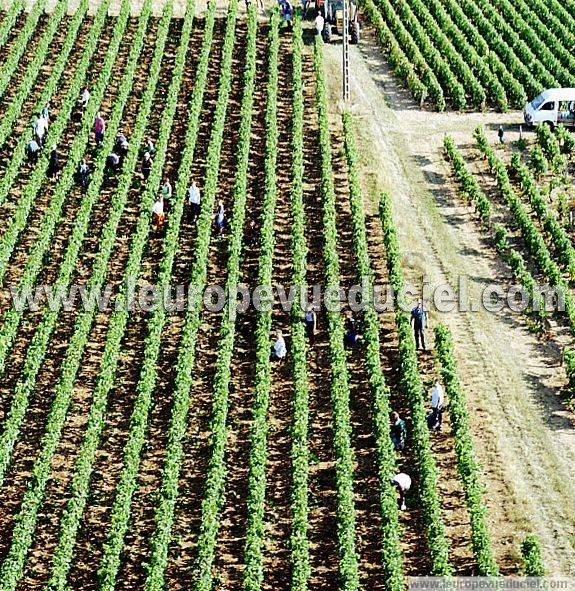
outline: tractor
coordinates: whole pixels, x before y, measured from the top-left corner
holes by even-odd
[[[351,44],[358,44],[360,39],[360,27],[358,17],[359,8],[358,5],[358,0],[324,0],[321,4],[321,13],[324,19],[324,27],[322,35],[325,42],[330,43],[334,34],[342,35],[343,31],[344,21],[343,23],[344,2],[347,2],[349,21],[349,36]]]

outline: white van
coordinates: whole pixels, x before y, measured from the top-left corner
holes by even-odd
[[[572,127],[575,126],[575,88],[552,88],[544,91],[524,107],[524,120],[527,125],[533,126],[543,122],[547,122],[552,126],[561,123],[566,126]]]

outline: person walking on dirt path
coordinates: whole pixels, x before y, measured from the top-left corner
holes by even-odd
[[[431,407],[432,411],[428,418],[428,424],[430,429],[437,431],[441,430],[444,407],[444,402],[445,398],[443,389],[438,379],[434,383],[431,394]]]
[[[402,472],[395,475],[391,482],[396,488],[398,493],[398,506],[400,510],[405,511],[407,507],[406,508],[405,500],[407,492],[410,490],[412,482],[410,476]]]
[[[199,189],[196,184],[195,180],[191,180],[193,181],[188,189],[188,203],[190,207],[191,222],[196,223],[201,211],[201,194]]]
[[[80,104],[82,111],[83,109],[84,111],[88,104],[90,97],[90,93],[88,89],[89,88],[85,86],[84,88],[83,86],[82,92],[80,98]]]
[[[316,35],[321,35],[324,29],[325,22],[324,18],[320,12],[319,11],[315,19],[315,25]]]
[[[106,124],[100,112],[98,112],[95,119],[94,125],[94,129],[96,146],[100,147],[103,141],[106,127]]]
[[[144,180],[147,180],[151,172],[153,162],[151,156],[149,152],[144,152],[141,168],[141,172]]]
[[[402,450],[405,446],[407,431],[405,421],[401,419],[398,413],[394,411],[391,415],[390,435],[396,451]]]
[[[45,119],[47,128],[49,127],[50,123],[50,106],[48,102],[43,108],[41,112],[41,116]]]
[[[428,312],[424,308],[422,300],[419,301],[416,307],[412,309],[410,322],[413,326],[417,350],[420,348],[420,344],[424,351],[426,350],[425,339],[425,332],[427,321]]]
[[[25,149],[25,153],[29,163],[32,164],[37,164],[38,158],[40,151],[40,147],[35,139],[31,138],[26,145]]]
[[[156,200],[152,208],[152,220],[155,225],[156,232],[159,232],[162,228],[164,224],[165,219],[164,208],[164,204],[163,199],[161,195],[159,195]]]
[[[59,156],[56,145],[53,145],[51,149],[49,160],[49,164],[47,174],[49,178],[54,179],[58,176],[59,170]]]
[[[498,135],[499,143],[502,144],[504,143],[504,131],[502,126],[500,124],[498,131]]]
[[[317,316],[312,304],[309,304],[306,309],[305,316],[305,322],[306,334],[309,341],[312,346],[315,342],[315,334],[317,326]]]
[[[271,359],[278,361],[283,361],[287,354],[287,349],[283,335],[282,331],[278,331],[276,341],[272,347],[271,354]]]

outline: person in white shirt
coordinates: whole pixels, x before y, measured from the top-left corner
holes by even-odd
[[[395,475],[391,482],[396,488],[398,492],[398,503],[399,507],[402,511],[406,510],[405,497],[407,492],[410,490],[412,482],[410,476],[404,473],[400,473]]]
[[[46,119],[42,114],[38,114],[36,118],[33,123],[33,129],[35,138],[37,143],[41,146],[43,146],[47,129],[48,127],[48,123]]]
[[[272,360],[284,360],[287,354],[287,350],[284,338],[282,332],[278,331],[276,340],[272,348],[271,356]]]
[[[433,430],[439,431],[441,429],[442,421],[442,417],[444,409],[444,392],[439,380],[436,380],[432,389],[431,398],[431,404],[432,412],[428,419],[429,427]]]
[[[188,189],[188,202],[190,206],[191,212],[192,223],[196,222],[200,214],[201,208],[200,204],[201,202],[201,196],[200,191],[196,184],[195,180],[193,180],[191,185]]]
[[[164,209],[163,196],[159,195],[154,204],[152,210],[152,218],[155,225],[156,232],[159,232],[163,226],[165,218]]]
[[[90,97],[90,93],[87,87],[84,87],[82,91],[80,100],[81,106],[81,107],[85,109],[89,101]]]
[[[321,35],[323,31],[325,22],[323,16],[319,12],[315,19],[315,25],[316,33],[317,35]]]

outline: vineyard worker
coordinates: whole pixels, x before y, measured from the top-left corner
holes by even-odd
[[[48,126],[47,125],[47,121],[40,112],[36,117],[33,123],[33,128],[35,139],[39,146],[43,146]]]
[[[57,177],[59,170],[59,156],[56,145],[53,145],[51,149],[49,160],[49,164],[47,172],[49,178],[53,178]]]
[[[325,22],[324,18],[321,13],[319,11],[315,19],[315,25],[316,33],[317,35],[321,35],[324,29]]]
[[[390,481],[396,488],[398,492],[398,505],[401,511],[405,511],[407,507],[406,506],[405,501],[406,493],[410,490],[412,482],[410,477],[404,473],[399,473]]]
[[[115,152],[119,155],[121,162],[124,159],[128,152],[129,144],[127,139],[123,132],[119,132],[117,135],[116,140]]]
[[[146,143],[143,152],[145,153],[149,153],[151,157],[155,154],[156,150],[153,142],[150,137],[146,137]]]
[[[172,195],[172,186],[170,181],[169,178],[166,178],[160,188],[160,193],[161,191],[162,196],[165,201],[171,199]]]
[[[192,180],[191,186],[188,189],[188,202],[190,206],[191,216],[192,223],[195,223],[199,217],[201,209],[201,196],[200,191],[196,184],[195,180]]]
[[[221,236],[226,225],[225,212],[224,204],[222,200],[219,199],[215,216],[215,222],[219,237]]]
[[[112,151],[107,157],[106,162],[106,170],[108,174],[113,174],[117,172],[119,168],[120,164],[120,159],[119,155]]]
[[[245,232],[244,241],[247,246],[252,247],[256,245],[257,241],[257,229],[255,220],[251,219],[247,227]]]
[[[144,180],[147,180],[151,172],[151,170],[153,162],[150,153],[146,152],[145,152],[143,156],[141,170]]]
[[[361,338],[357,324],[357,323],[351,312],[352,311],[348,311],[345,319],[344,326],[345,330],[344,341],[345,345],[352,347],[354,347],[360,342]]]
[[[410,322],[413,325],[416,344],[418,350],[421,342],[422,350],[426,350],[424,333],[426,326],[426,321],[428,314],[427,310],[424,309],[422,300],[419,300],[417,306],[412,310]]]
[[[37,163],[40,151],[40,147],[34,138],[31,138],[27,144],[26,143],[25,153],[27,157],[29,163],[33,164]]]
[[[431,405],[432,411],[428,418],[428,425],[431,430],[441,431],[442,419],[444,408],[444,402],[445,398],[443,389],[438,379],[437,379],[434,384],[431,395]]]
[[[89,181],[90,169],[87,163],[86,157],[84,157],[80,163],[78,167],[77,174],[76,178],[78,183],[84,187],[88,187]]]
[[[498,131],[498,135],[499,143],[502,144],[504,143],[504,131],[502,126],[500,124]]]
[[[163,199],[161,195],[159,195],[156,200],[152,208],[152,220],[155,225],[156,232],[160,231],[164,224],[165,219],[164,208],[164,204]]]
[[[95,119],[94,125],[94,129],[96,146],[98,147],[102,144],[104,137],[104,133],[106,128],[106,124],[100,112],[98,112]]]
[[[90,98],[90,93],[87,87],[83,87],[80,99],[80,104],[83,110],[86,108]]]
[[[401,419],[397,412],[391,412],[391,418],[390,435],[396,451],[402,450],[405,446],[407,431],[405,421]]]
[[[50,122],[49,109],[49,103],[47,103],[44,107],[41,112],[41,116],[45,119],[47,127],[49,127]]]
[[[271,359],[280,361],[284,360],[287,354],[287,349],[283,335],[281,331],[277,331],[277,339],[272,347],[271,354]]]
[[[305,322],[306,334],[312,346],[315,342],[315,334],[317,326],[317,316],[312,304],[308,304],[305,314]]]

